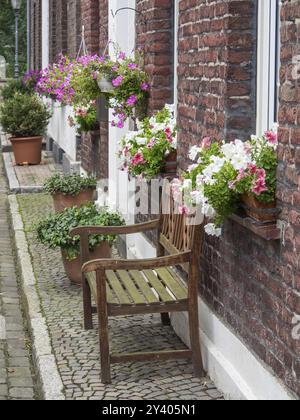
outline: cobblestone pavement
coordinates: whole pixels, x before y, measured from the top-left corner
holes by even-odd
[[[32,226],[42,217],[52,210],[51,198],[43,194],[17,196],[26,229],[35,271],[38,281],[39,292],[60,374],[65,388],[66,399],[102,399],[121,400],[132,399],[207,400],[222,399],[221,395],[209,379],[199,380],[193,376],[192,367],[189,361],[170,361],[162,363],[131,363],[112,366],[112,372],[113,384],[109,385],[102,385],[100,381],[99,349],[97,331],[96,327],[93,331],[83,331],[82,297],[80,288],[70,284],[65,276],[60,256],[60,252],[50,251],[36,241]],[[132,317],[114,318],[110,319],[110,338],[113,351],[117,352],[175,348],[181,348],[184,346],[170,327],[162,327],[159,316],[151,316],[139,317]]]
[[[0,400],[24,399],[31,400],[36,397],[35,392],[32,366],[29,354],[30,347],[30,343],[25,332],[18,289],[13,248],[10,236],[7,200],[7,193],[2,164],[2,157],[0,154]]]
[[[25,187],[42,186],[47,178],[48,178],[56,172],[61,171],[62,166],[55,163],[51,152],[43,152],[43,156],[41,165],[33,165],[15,166],[14,161],[14,156],[11,152],[11,159],[13,163],[16,176],[21,187]]]

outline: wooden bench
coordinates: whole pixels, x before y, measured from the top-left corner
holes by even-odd
[[[73,230],[71,235],[79,235],[81,240],[81,255],[83,266],[83,280],[84,323],[85,329],[93,329],[92,312],[98,311],[102,383],[111,383],[111,376],[110,367],[111,363],[152,360],[163,360],[185,358],[191,358],[193,363],[195,375],[200,378],[203,374],[203,369],[199,337],[198,302],[198,277],[199,263],[203,241],[203,223],[194,226],[192,222],[193,217],[188,217],[178,214],[178,206],[173,200],[169,191],[165,189],[162,195],[162,201],[167,214],[162,213],[159,219],[144,223],[131,226],[115,227],[81,227]],[[161,314],[163,324],[170,324],[169,313],[188,311],[191,349],[183,350],[170,350],[158,352],[126,354],[110,354],[109,347],[108,317],[141,314]],[[103,260],[89,261],[88,237],[95,234],[106,235],[126,235],[144,232],[157,229],[159,236],[159,244],[157,250],[157,258],[144,260]],[[186,271],[188,278],[187,284],[183,281],[175,268],[177,266]],[[92,295],[97,305],[97,309],[92,307]]]

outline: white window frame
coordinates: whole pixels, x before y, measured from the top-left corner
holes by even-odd
[[[276,122],[275,110],[277,105],[279,84],[279,67],[280,63],[279,54],[279,44],[280,40],[279,33],[279,9],[281,2],[278,0],[259,0],[258,5],[258,30],[257,43],[258,43],[257,58],[257,134],[260,135],[265,131],[273,127]]]

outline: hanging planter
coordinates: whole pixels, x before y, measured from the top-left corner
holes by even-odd
[[[102,94],[108,94],[112,93],[114,88],[113,87],[112,82],[106,77],[102,75],[99,75],[97,79],[97,83],[100,90]]]
[[[265,203],[260,201],[252,195],[248,194],[244,194],[242,197],[242,208],[246,211],[246,215],[250,217],[256,221],[262,223],[269,223],[277,221],[279,212],[279,210],[276,206],[276,201],[269,203]]]

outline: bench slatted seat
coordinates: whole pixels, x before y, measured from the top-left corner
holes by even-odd
[[[185,216],[179,214],[178,205],[172,198],[169,184],[165,183],[161,199],[162,205],[160,218],[149,222],[131,226],[113,227],[80,227],[72,230],[70,234],[80,236],[81,245],[84,322],[85,329],[93,329],[92,310],[92,296],[96,304],[99,321],[99,333],[102,383],[111,383],[111,363],[118,363],[131,361],[162,360],[185,358],[191,358],[193,363],[195,375],[199,377],[203,376],[203,368],[199,337],[198,300],[198,287],[199,261],[202,251],[204,231],[203,226],[203,217],[198,225],[195,216]],[[170,324],[169,313],[188,311],[191,349],[128,354],[110,354],[109,344],[108,317],[141,314],[161,314],[163,324]],[[118,235],[142,233],[152,230],[158,230],[157,258],[142,260],[121,260],[107,259],[90,261],[89,256],[88,241],[89,235]],[[183,281],[178,273],[177,267],[187,272],[188,282]]]

